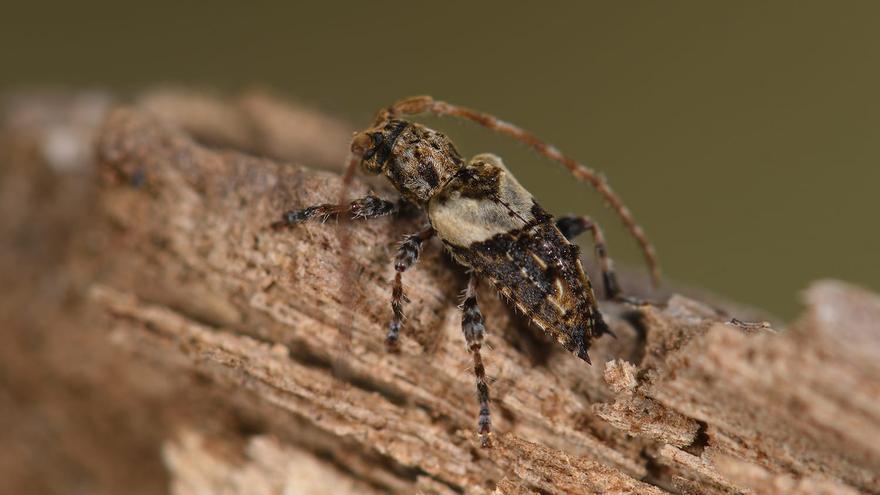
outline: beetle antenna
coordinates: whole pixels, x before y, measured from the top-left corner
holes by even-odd
[[[659,286],[661,276],[656,251],[641,227],[637,224],[631,212],[618,195],[613,191],[605,178],[600,174],[564,154],[554,146],[540,139],[532,133],[517,126],[488,114],[471,109],[436,100],[429,96],[416,96],[399,101],[390,107],[379,111],[375,121],[380,122],[394,116],[427,113],[443,116],[448,115],[471,121],[491,130],[511,137],[527,145],[543,156],[561,164],[577,179],[591,185],[608,203],[616,212],[630,233],[639,244],[646,262],[649,268],[654,286]]]

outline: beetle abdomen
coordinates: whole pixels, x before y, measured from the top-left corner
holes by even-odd
[[[541,216],[523,229],[493,236],[489,240],[473,244],[468,249],[450,248],[457,260],[475,270],[479,276],[491,280],[499,292],[534,322],[549,333],[567,349],[589,362],[587,354],[592,337],[602,334],[604,325],[600,313],[596,310],[591,285],[583,271],[577,247],[569,243],[555,227],[551,218],[536,204],[533,209]]]

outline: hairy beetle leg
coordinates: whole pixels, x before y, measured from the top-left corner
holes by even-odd
[[[420,232],[406,236],[400,245],[394,262],[395,276],[392,286],[392,318],[386,338],[386,346],[389,351],[396,351],[399,347],[399,335],[404,316],[403,305],[409,301],[405,294],[402,284],[402,274],[418,261],[422,244],[435,235],[434,229],[430,227]]]
[[[755,322],[745,321],[740,320],[736,318],[731,318],[727,323],[728,325],[737,327],[742,329],[749,330],[770,329],[772,325],[768,322],[764,321]]]
[[[468,350],[472,355],[474,364],[473,369],[476,381],[477,394],[479,405],[478,432],[481,440],[481,446],[485,448],[490,447],[491,423],[489,403],[489,390],[481,354],[481,349],[485,331],[483,316],[477,304],[476,291],[478,280],[475,274],[471,274],[463,302],[461,306],[462,314],[462,329],[466,342]]]
[[[599,225],[588,216],[579,216],[570,215],[559,218],[555,225],[569,241],[583,232],[589,230],[592,236],[598,261],[602,272],[602,276],[606,299],[627,302],[631,299],[623,295],[613,268],[613,261],[607,254],[605,238]]]
[[[352,219],[372,219],[396,213],[400,204],[379,198],[373,195],[368,196],[355,200],[347,204],[324,204],[312,206],[296,210],[289,210],[282,214],[280,220],[273,223],[272,228],[276,230],[297,225],[306,221],[315,220],[325,221],[332,216],[349,213]]]

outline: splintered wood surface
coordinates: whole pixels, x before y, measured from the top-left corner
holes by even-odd
[[[257,92],[228,102],[191,93],[153,92],[117,109],[108,95],[21,95],[7,99],[0,137],[2,191],[0,273],[6,282],[0,309],[0,418],[10,433],[0,436],[0,493],[406,493],[811,494],[880,493],[880,297],[837,281],[818,281],[805,291],[806,313],[786,329],[745,329],[725,324],[730,317],[707,302],[677,294],[653,294],[662,304],[637,308],[606,303],[602,307],[618,339],[600,338],[591,351],[593,367],[565,352],[514,313],[486,285],[478,292],[489,335],[484,357],[491,380],[494,447],[481,450],[475,431],[477,404],[457,307],[466,277],[433,242],[403,278],[410,301],[399,354],[386,353],[383,343],[389,317],[395,243],[424,224],[419,216],[352,222],[311,223],[277,233],[268,227],[286,208],[336,201],[350,128],[330,118]],[[350,197],[372,191],[394,198],[384,184],[354,182]],[[631,293],[648,294],[638,278],[624,284]]]

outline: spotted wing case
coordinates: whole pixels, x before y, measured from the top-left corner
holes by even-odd
[[[569,351],[589,362],[588,350],[593,337],[597,337],[608,330],[597,308],[590,281],[585,275],[579,256],[579,248],[568,241],[557,228],[551,215],[541,208],[505,167],[500,158],[490,153],[475,156],[428,204],[428,216],[439,237],[458,262],[474,270],[480,278],[491,280],[497,290],[540,327],[549,333]]]

